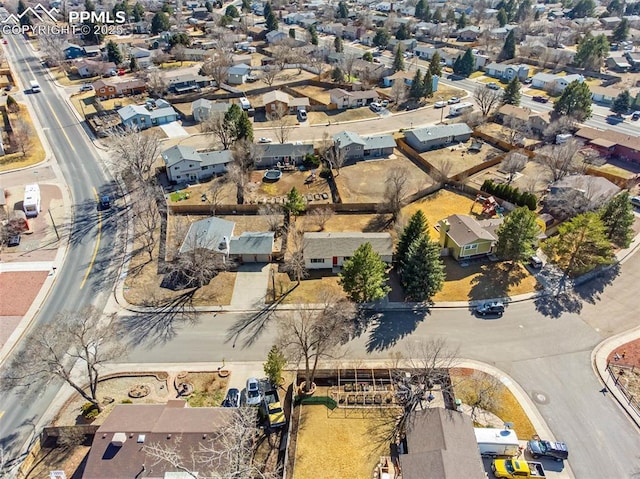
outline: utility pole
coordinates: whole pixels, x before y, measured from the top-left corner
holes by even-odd
[[[50,209],[48,209],[48,211],[54,230],[58,241],[59,239],[60,241],[60,236],[58,231],[53,217]]]

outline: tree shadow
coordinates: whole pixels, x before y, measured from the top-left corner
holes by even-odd
[[[259,338],[265,328],[276,313],[278,307],[286,297],[289,294],[296,288],[294,287],[285,293],[272,303],[265,306],[259,311],[250,315],[241,317],[231,326],[227,332],[225,342],[227,343],[231,342],[234,349],[239,340],[243,348],[251,347]]]
[[[384,213],[378,213],[367,223],[363,229],[363,232],[383,232],[388,230],[393,224],[391,215]]]
[[[582,311],[583,303],[594,304],[600,300],[602,294],[607,286],[611,285],[620,273],[620,267],[618,263],[602,270],[595,276],[578,285],[565,278],[561,279],[559,283],[550,294],[538,297],[534,301],[536,311],[547,317],[556,319],[567,313],[579,314]]]
[[[177,329],[185,325],[196,325],[199,321],[192,304],[197,287],[178,296],[160,301],[154,309],[141,313],[122,317],[121,323],[130,346],[136,346],[145,344],[149,348],[159,343],[164,344],[175,338],[177,334]]]
[[[519,284],[527,277],[526,271],[517,265],[512,267],[510,263],[501,263],[497,264],[484,264],[480,266],[480,273],[470,280],[471,286],[468,297],[473,300],[505,297],[509,295],[509,291],[511,287]]]
[[[417,307],[410,311],[403,311],[380,313],[370,313],[370,315],[363,317],[362,332],[370,326],[371,328],[366,346],[367,352],[380,352],[395,346],[399,340],[414,332],[420,322],[422,322],[430,312],[422,307]]]

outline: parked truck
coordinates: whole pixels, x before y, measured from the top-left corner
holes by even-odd
[[[493,462],[491,467],[494,475],[497,478],[516,479],[521,478],[544,478],[546,477],[544,469],[541,463],[537,462],[531,462],[522,460],[510,459],[495,459]]]
[[[262,409],[264,415],[268,421],[270,427],[275,428],[283,426],[286,424],[286,418],[276,389],[273,388],[264,392],[263,399],[263,405]]]
[[[535,460],[541,457],[547,457],[552,458],[559,462],[568,459],[568,449],[565,442],[541,440],[536,434],[527,444],[527,450]]]
[[[486,428],[474,428],[475,433],[478,446],[481,456],[486,457],[496,457],[501,456],[514,457],[520,452],[518,439],[514,430],[510,429]]]

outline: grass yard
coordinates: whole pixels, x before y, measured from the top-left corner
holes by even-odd
[[[372,435],[373,428],[378,432],[387,424],[392,425],[391,421],[381,415],[381,410],[374,408],[365,412],[357,411],[348,412],[340,408],[330,411],[324,405],[300,405],[300,422],[297,433],[297,445],[295,451],[295,466],[293,472],[294,479],[315,479],[319,477],[325,479],[364,478],[371,477],[374,468],[378,462],[380,455],[388,454],[388,443],[378,443]]]
[[[19,113],[9,113],[9,116],[14,126],[19,119],[23,121],[26,129],[30,132],[28,143],[25,149],[27,155],[23,155],[21,150],[17,152],[3,156],[0,160],[0,172],[9,171],[14,169],[28,167],[44,161],[45,157],[45,153],[44,148],[35,129],[35,127],[27,109],[24,105],[20,105]]]
[[[208,195],[211,188],[211,181],[191,185],[187,188],[173,192],[169,194],[169,200],[173,202],[178,202],[181,204],[203,204],[202,196],[203,194]],[[235,204],[237,203],[235,186],[228,182],[223,185],[219,198],[219,204]],[[189,196],[187,199],[187,193]]]
[[[340,278],[329,271],[324,277],[321,273],[311,272],[310,276],[297,285],[296,280],[292,281],[287,273],[276,273],[275,279],[276,295],[276,300],[281,299],[282,304],[314,304],[321,303],[327,295],[341,297],[347,297],[338,282]],[[274,297],[271,282],[268,287],[267,296],[267,302],[272,302]]]
[[[590,168],[600,171],[626,179],[633,178],[637,174],[634,172],[609,163],[607,163],[601,166],[589,165]]]
[[[452,176],[467,170],[470,168],[495,157],[503,153],[500,149],[496,148],[485,142],[479,152],[469,152],[468,149],[475,140],[471,139],[466,142],[461,142],[453,145],[422,153],[422,157],[429,161],[433,165],[442,170],[448,170],[448,176]]]
[[[352,231],[371,232],[380,232],[387,231],[391,224],[391,216],[386,214],[336,214],[329,219],[325,226],[324,231],[329,232],[348,232]],[[319,231],[319,228],[312,223],[310,219],[308,223],[305,216],[304,231]]]
[[[486,407],[487,410],[499,417],[505,422],[512,422],[517,435],[520,439],[527,439],[533,437],[536,433],[533,425],[526,414],[524,410],[515,397],[507,387],[501,384],[499,388],[495,391],[495,399],[493,407]],[[489,381],[489,376],[483,372],[465,368],[455,368],[450,370],[450,375],[454,388],[455,397],[461,399],[463,403],[470,404],[474,401],[478,388]]]
[[[378,118],[378,115],[372,111],[369,107],[361,107],[359,108],[355,108],[342,110],[312,111],[308,112],[308,120],[310,124],[328,124],[329,122],[333,124],[341,122],[363,120],[367,119]]]
[[[190,407],[217,407],[221,406],[228,385],[229,377],[220,378],[217,372],[199,372],[197,373],[191,372],[181,381],[191,383],[194,388],[193,393],[188,397],[187,401]]]
[[[320,177],[317,170],[316,178],[313,182],[305,184],[306,179],[310,176],[310,171],[284,171],[280,180],[273,182],[263,182],[264,170],[258,170],[251,173],[251,182],[247,188],[246,201],[253,203],[275,203],[283,204],[286,196],[294,186],[304,196],[315,204],[326,204],[331,203],[331,193],[327,180]],[[323,192],[328,198],[322,198]]]

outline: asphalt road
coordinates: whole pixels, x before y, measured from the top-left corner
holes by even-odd
[[[93,148],[83,128],[59,94],[41,64],[22,37],[7,35],[8,44],[5,51],[23,88],[27,88],[31,79],[38,79],[42,89],[42,93],[24,95],[33,107],[31,112],[37,116],[54,155],[58,162],[72,196],[74,220],[64,267],[58,269],[56,282],[35,320],[32,327],[51,321],[58,311],[79,309],[87,304],[95,304],[99,309],[103,308],[114,280],[107,272],[115,239],[117,208],[104,213],[97,211],[96,192],[106,192],[114,194],[116,190],[110,178],[101,169]],[[43,389],[31,389],[21,396],[11,394],[3,396],[0,402],[0,409],[5,412],[0,419],[0,445],[15,453],[31,435],[34,425],[46,410],[58,391],[59,385],[53,384]]]

